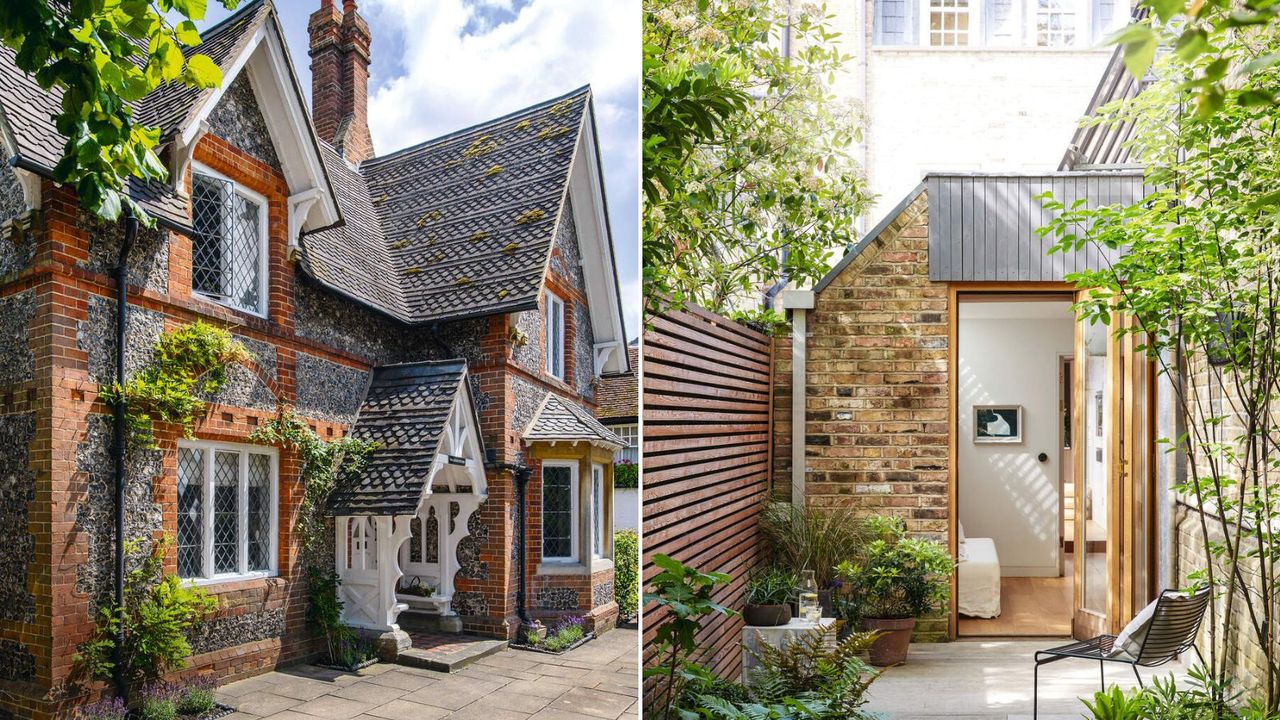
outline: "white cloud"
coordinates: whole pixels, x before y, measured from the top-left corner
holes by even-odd
[[[383,154],[530,106],[588,84],[593,87],[621,285],[628,331],[633,336],[640,328],[638,268],[638,122],[640,47],[639,3],[632,0],[532,0],[526,3],[497,0],[470,2],[462,0],[372,0],[360,6],[374,31],[373,63],[376,86],[370,87],[369,118],[375,147]],[[380,49],[397,57],[380,56]]]

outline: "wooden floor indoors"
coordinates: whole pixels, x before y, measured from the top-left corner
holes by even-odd
[[[1001,616],[990,619],[960,617],[958,631],[959,637],[989,637],[1070,636],[1072,609],[1072,579],[1070,574],[1060,578],[1032,577],[1003,577],[1001,583]]]

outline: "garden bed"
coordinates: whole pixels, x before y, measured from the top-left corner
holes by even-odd
[[[526,643],[518,643],[514,641],[509,643],[509,647],[520,650],[552,655],[561,655],[580,646],[595,638],[594,633],[587,633],[584,636],[570,644],[557,649],[551,649],[541,645],[533,645]]]

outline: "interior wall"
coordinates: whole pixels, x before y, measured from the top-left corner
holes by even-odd
[[[990,537],[995,541],[1003,576],[1059,576],[1060,570],[1059,526],[1061,514],[1061,477],[1058,357],[1073,352],[1074,324],[1067,301],[962,302],[959,308],[957,442],[959,519],[967,537]],[[983,444],[974,442],[974,409],[978,405],[1022,405],[1022,442],[1014,444]],[[1037,460],[1040,453],[1047,455],[1047,462]]]

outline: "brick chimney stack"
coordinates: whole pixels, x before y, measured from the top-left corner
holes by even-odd
[[[321,0],[321,8],[311,15],[308,22],[313,92],[313,118],[319,138],[331,143],[353,164],[374,156],[374,150],[368,126],[367,105],[371,34],[366,21],[358,14],[356,0],[344,0],[342,9],[338,11],[334,0]]]

